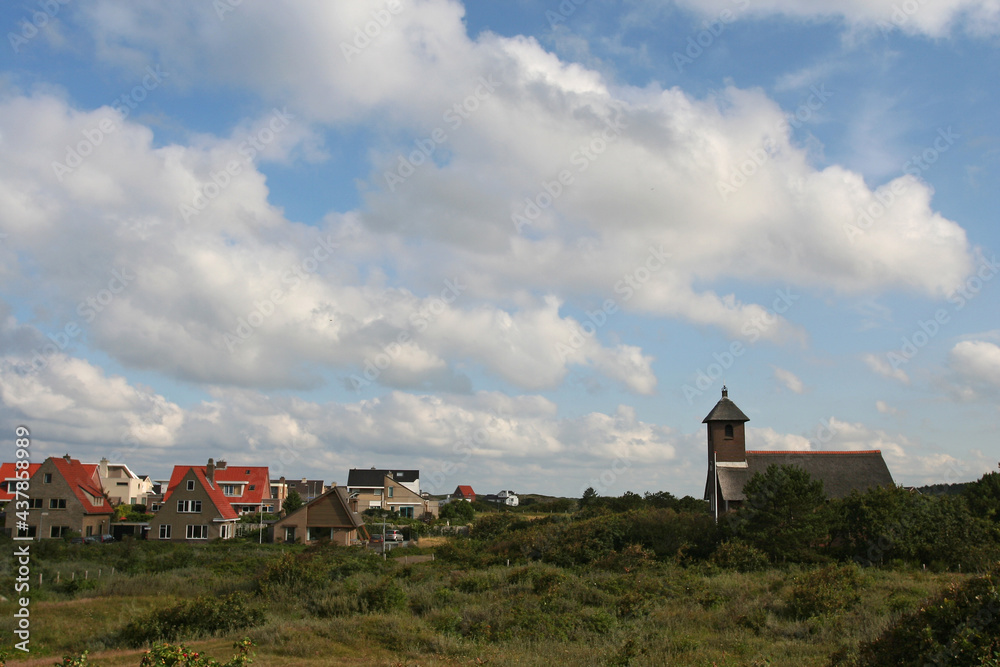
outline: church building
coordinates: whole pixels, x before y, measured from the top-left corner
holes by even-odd
[[[709,501],[712,514],[717,518],[719,514],[739,507],[745,499],[743,488],[755,473],[763,473],[772,465],[793,465],[805,470],[814,479],[822,480],[825,493],[831,498],[843,498],[855,490],[862,492],[876,486],[890,486],[894,483],[880,450],[848,451],[746,451],[745,423],[750,420],[728,396],[728,390],[724,385],[721,398],[703,421],[707,426],[708,466],[705,499]]]

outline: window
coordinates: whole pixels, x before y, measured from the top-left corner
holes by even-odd
[[[86,529],[86,536],[92,536],[93,534],[93,526],[87,526]]]
[[[52,474],[50,473],[45,473],[43,476],[43,483],[51,483],[52,481]]]
[[[28,509],[43,509],[43,499],[39,498],[29,498],[28,501]]]
[[[177,503],[177,512],[182,513],[200,513],[202,510],[202,501],[198,500],[179,500]]]
[[[296,537],[295,536],[295,527],[285,527],[285,542],[295,542]]]
[[[222,488],[224,495],[229,496],[237,496],[241,495],[239,486],[232,484],[223,484]]]
[[[49,501],[49,509],[66,509],[66,498],[50,498]]]
[[[171,524],[161,524],[159,527],[159,539],[171,539]]]
[[[103,506],[104,502],[104,498],[102,497],[94,497],[92,501],[92,503],[96,506]]]
[[[119,486],[128,486],[129,484],[130,483],[126,481],[124,482],[117,482],[116,485]]]
[[[249,486],[249,490],[252,491],[256,490],[255,489],[255,485],[254,484],[250,484]]]
[[[186,525],[186,539],[208,539],[208,525]]]
[[[220,527],[220,532],[219,537],[222,539],[227,539],[229,536],[229,532],[230,526],[227,524],[222,524]]]
[[[400,517],[409,518],[413,518],[414,514],[414,507],[399,507],[399,513]]]
[[[188,491],[193,491],[195,488],[195,481],[193,480],[189,480],[187,481],[187,485],[186,487]]]
[[[732,424],[726,424],[724,428],[724,437],[727,439],[732,439],[734,436],[734,430]]]
[[[26,529],[17,529],[17,537],[22,537],[20,538],[28,537],[32,538],[36,537],[37,531],[37,527],[33,525],[29,525]]]
[[[276,486],[271,486],[270,489],[270,494],[272,498],[274,498],[278,497],[278,487]]]
[[[155,502],[150,504],[150,508],[149,508],[151,512],[156,512],[160,508],[160,504]]]
[[[392,498],[394,494],[394,487],[391,487],[391,485],[388,489],[387,494],[389,498]]]
[[[68,531],[68,526],[56,526],[54,525],[50,527],[50,538],[60,538],[64,536]]]

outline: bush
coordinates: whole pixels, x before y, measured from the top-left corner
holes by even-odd
[[[372,613],[387,612],[398,609],[405,609],[407,605],[407,597],[405,593],[393,579],[387,579],[362,590],[359,596],[359,605],[361,613]]]
[[[720,544],[708,561],[712,564],[723,569],[739,571],[743,573],[764,570],[769,566],[769,560],[767,554],[756,548],[737,539],[733,539]]]
[[[262,624],[265,614],[256,601],[241,593],[235,593],[221,598],[202,597],[182,602],[172,607],[151,612],[132,621],[122,628],[110,642],[115,645],[138,647],[155,642],[172,641],[180,638],[231,632]]]
[[[145,653],[139,667],[245,667],[253,662],[251,649],[254,644],[248,637],[233,644],[238,653],[233,659],[226,663],[222,664],[213,659],[205,657],[183,645],[174,646],[167,644],[158,645]]]
[[[805,619],[839,611],[853,607],[861,599],[858,590],[861,584],[861,579],[858,568],[852,564],[844,566],[828,566],[795,579],[789,602],[789,612],[796,618]]]

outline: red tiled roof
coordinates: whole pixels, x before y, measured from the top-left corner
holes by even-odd
[[[4,481],[17,479],[16,463],[2,463],[0,466],[0,482]],[[8,492],[4,486],[0,486],[0,502],[6,502],[14,499],[15,495],[12,490]],[[41,465],[40,463],[30,463],[27,468],[30,479]]]
[[[880,454],[882,450],[840,450],[836,451],[820,450],[747,450],[745,454],[764,455],[772,454],[777,455],[785,455],[791,453],[809,455],[815,454],[830,455],[846,455],[863,454],[867,455],[876,454]]]
[[[96,465],[86,466],[76,459],[68,459],[61,457],[52,457],[51,460],[60,474],[67,482],[86,512],[90,514],[113,514],[114,511],[106,497],[96,474]],[[96,506],[89,498],[88,494],[97,498],[105,498],[104,503]]]
[[[207,479],[204,466],[174,466],[167,492],[164,496],[162,503],[166,503],[185,477],[189,471],[193,471],[198,483],[205,489],[221,518],[226,519],[237,519],[238,515],[233,509],[229,498],[224,495],[221,488],[218,484],[211,484]]]
[[[476,495],[474,491],[471,486],[467,485],[459,485],[457,488],[457,493],[461,494],[464,497],[472,497]]]
[[[214,473],[215,486],[219,489],[219,493],[229,505],[260,505],[264,499],[270,497],[269,469],[265,466],[260,467],[248,466],[228,466],[222,470],[216,469]],[[187,466],[174,467],[164,498],[164,502],[190,469],[195,469],[200,472],[203,477],[206,473],[206,466]],[[241,485],[242,495],[238,496],[226,496],[222,493],[220,484],[232,484],[238,482],[246,483]],[[249,486],[255,487],[252,491]]]

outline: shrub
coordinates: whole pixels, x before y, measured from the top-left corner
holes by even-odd
[[[861,599],[858,590],[861,584],[858,568],[853,565],[829,566],[816,570],[796,579],[789,599],[789,612],[797,618],[804,619],[835,612],[852,607]]]
[[[363,589],[359,595],[359,605],[361,613],[371,613],[386,612],[398,609],[404,609],[407,605],[407,596],[400,586],[393,579],[386,579],[381,582]]]
[[[233,659],[223,664],[215,660],[202,655],[183,645],[174,646],[167,644],[157,645],[145,653],[139,667],[245,667],[253,662],[251,648],[255,645],[248,637],[233,644],[238,653]]]
[[[241,593],[236,593],[220,598],[202,597],[182,602],[172,607],[151,612],[132,621],[122,628],[112,640],[112,644],[136,647],[159,641],[172,641],[185,636],[196,636],[232,632],[261,624],[264,619],[264,613],[253,599]]]
[[[708,561],[719,568],[744,572],[750,572],[764,570],[769,566],[769,560],[767,554],[753,546],[745,543],[737,539],[733,539],[720,544]]]

